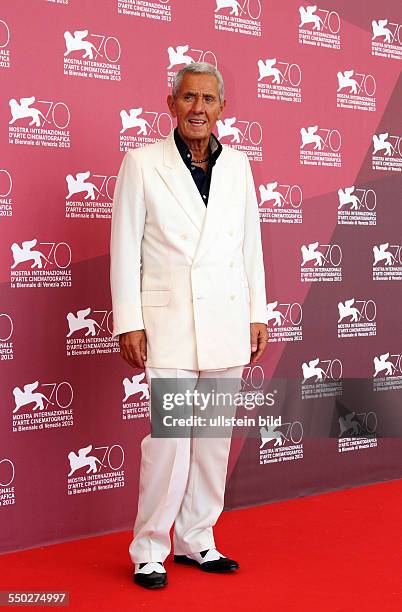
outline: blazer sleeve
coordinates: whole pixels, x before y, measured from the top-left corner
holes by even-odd
[[[266,299],[265,276],[261,235],[258,204],[256,196],[254,182],[250,165],[247,155],[245,155],[246,173],[246,196],[245,227],[243,247],[243,254],[250,295],[250,322],[254,322],[267,323],[268,319],[266,305]]]
[[[144,329],[141,304],[141,278],[140,273],[141,251],[141,245],[144,229],[146,213],[142,173],[133,151],[127,151],[123,159],[117,177],[113,199],[110,245],[110,278],[113,314],[113,339],[125,332]]]

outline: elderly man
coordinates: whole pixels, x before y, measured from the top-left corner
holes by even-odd
[[[144,368],[150,388],[152,378],[171,378],[197,380],[207,377],[236,379],[240,381],[244,365],[258,361],[266,346],[267,340],[265,280],[258,208],[249,161],[245,154],[221,144],[212,132],[225,106],[223,81],[219,71],[208,63],[192,63],[177,73],[167,102],[171,114],[177,121],[177,126],[165,140],[125,153],[115,186],[111,239],[111,285],[114,323],[113,336],[118,337],[122,356],[133,368]],[[168,584],[164,562],[171,549],[169,531],[173,524],[174,562],[194,565],[208,572],[231,572],[239,567],[237,562],[225,556],[216,549],[212,530],[223,508],[230,438],[158,438],[147,435],[142,442],[138,510],[129,554],[135,567],[134,582],[148,588],[157,588]]]

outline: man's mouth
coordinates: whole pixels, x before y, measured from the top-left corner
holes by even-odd
[[[193,125],[198,126],[200,126],[206,124],[206,120],[200,119],[189,119],[188,122]]]

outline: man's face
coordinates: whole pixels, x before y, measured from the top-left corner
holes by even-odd
[[[225,100],[222,104],[219,100],[218,83],[216,77],[213,75],[201,73],[186,73],[183,78],[180,89],[175,99],[172,95],[168,96],[167,102],[172,116],[177,118],[177,123],[180,133],[185,140],[192,140],[209,139],[216,122],[219,118],[225,105]]]

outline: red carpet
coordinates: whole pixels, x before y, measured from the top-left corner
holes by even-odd
[[[340,491],[252,508],[223,513],[215,530],[216,545],[223,553],[239,561],[241,568],[235,575],[209,575],[195,568],[176,565],[168,558],[166,565],[170,584],[162,590],[148,591],[131,582],[131,564],[127,550],[132,533],[126,532],[55,545],[1,556],[0,561],[1,590],[66,590],[70,592],[70,607],[61,609],[115,612],[144,610],[161,611],[226,611],[233,610],[318,611],[322,612],[362,610],[400,611],[402,607],[401,549],[402,537],[400,522],[402,499],[402,479],[385,483]]]

